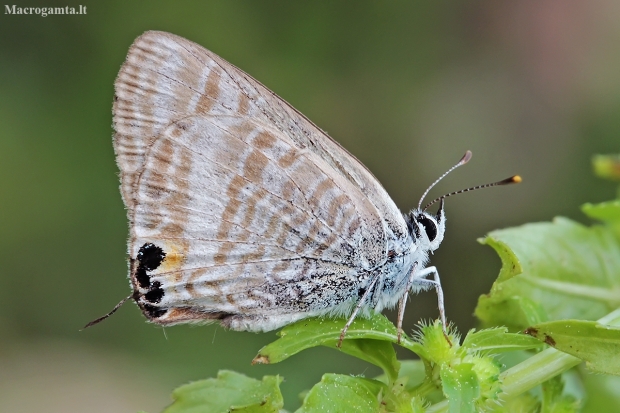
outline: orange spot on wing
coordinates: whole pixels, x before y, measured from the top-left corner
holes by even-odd
[[[181,269],[186,258],[185,251],[187,247],[178,245],[166,245],[164,249],[166,256],[162,262],[161,267],[162,272],[166,272],[177,271]]]

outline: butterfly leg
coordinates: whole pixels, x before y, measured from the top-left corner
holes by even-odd
[[[447,341],[450,343],[450,340],[448,336],[447,329],[445,313],[443,292],[438,272],[435,266],[425,268],[416,274],[416,279],[415,283],[419,285],[426,285],[435,289],[437,294],[440,317],[442,323],[442,327],[443,333]],[[425,277],[429,275],[434,273],[434,279],[430,280],[422,277]]]
[[[348,329],[354,320],[357,314],[363,305],[374,289],[375,286],[381,275],[380,273],[377,273],[372,279],[366,290],[360,299],[347,322],[341,332],[339,340],[336,347],[340,348],[345,336]]]
[[[399,302],[397,324],[397,342],[400,344],[403,331],[402,326],[404,315],[405,308],[407,299],[415,277],[416,277],[416,273],[417,263],[416,263],[411,270],[404,292]]]

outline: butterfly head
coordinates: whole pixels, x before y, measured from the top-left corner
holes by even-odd
[[[521,182],[520,176],[516,175],[503,180],[487,184],[471,187],[443,195],[430,202],[423,208],[420,208],[425,197],[432,188],[449,173],[460,166],[464,165],[471,159],[472,155],[471,151],[466,151],[465,155],[461,158],[459,162],[449,169],[427,188],[423,194],[419,202],[418,207],[407,214],[406,219],[410,234],[420,248],[432,251],[436,250],[442,242],[445,231],[445,223],[444,200],[446,197],[474,190],[496,186],[511,184]],[[439,201],[439,208],[436,215],[426,212],[428,208]]]
[[[406,215],[406,219],[410,235],[417,246],[423,250],[432,252],[437,249],[443,240],[445,231],[445,223],[444,198],[452,194],[447,194],[434,200],[423,208],[421,206],[424,199],[429,192],[433,187],[453,170],[467,163],[472,158],[472,153],[468,149],[459,162],[450,168],[428,187],[421,197],[417,208]],[[440,202],[438,212],[434,214],[427,212],[427,208],[436,202]]]
[[[406,217],[410,235],[420,248],[432,251],[437,249],[443,240],[445,231],[445,221],[444,202],[442,198],[437,214],[430,213],[424,210],[416,209],[412,210]]]

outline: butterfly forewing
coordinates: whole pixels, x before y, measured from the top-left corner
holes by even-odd
[[[345,302],[354,302],[370,273],[386,261],[389,237],[404,238],[408,229],[399,211],[379,183],[363,165],[288,104],[246,74],[200,46],[177,36],[160,32],[147,32],[135,41],[117,78],[114,109],[115,149],[121,174],[121,189],[130,221],[129,251],[134,298],[149,318],[161,324],[216,319],[233,328],[251,330],[270,330],[290,321],[326,311]]]

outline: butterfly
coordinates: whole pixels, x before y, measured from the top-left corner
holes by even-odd
[[[116,80],[113,111],[114,147],[121,180],[121,192],[127,211],[130,233],[128,242],[129,270],[133,299],[149,321],[162,325],[197,322],[217,322],[233,330],[266,331],[312,316],[346,316],[339,345],[355,317],[398,305],[399,340],[408,292],[434,288],[437,292],[440,317],[445,330],[446,321],[440,280],[436,267],[427,267],[429,253],[438,248],[445,234],[444,196],[439,199],[439,211],[433,214],[419,207],[403,215],[378,181],[363,164],[298,111],[253,78],[215,54],[186,39],[164,32],[148,31],[135,40]],[[470,151],[451,170],[469,161]]]

